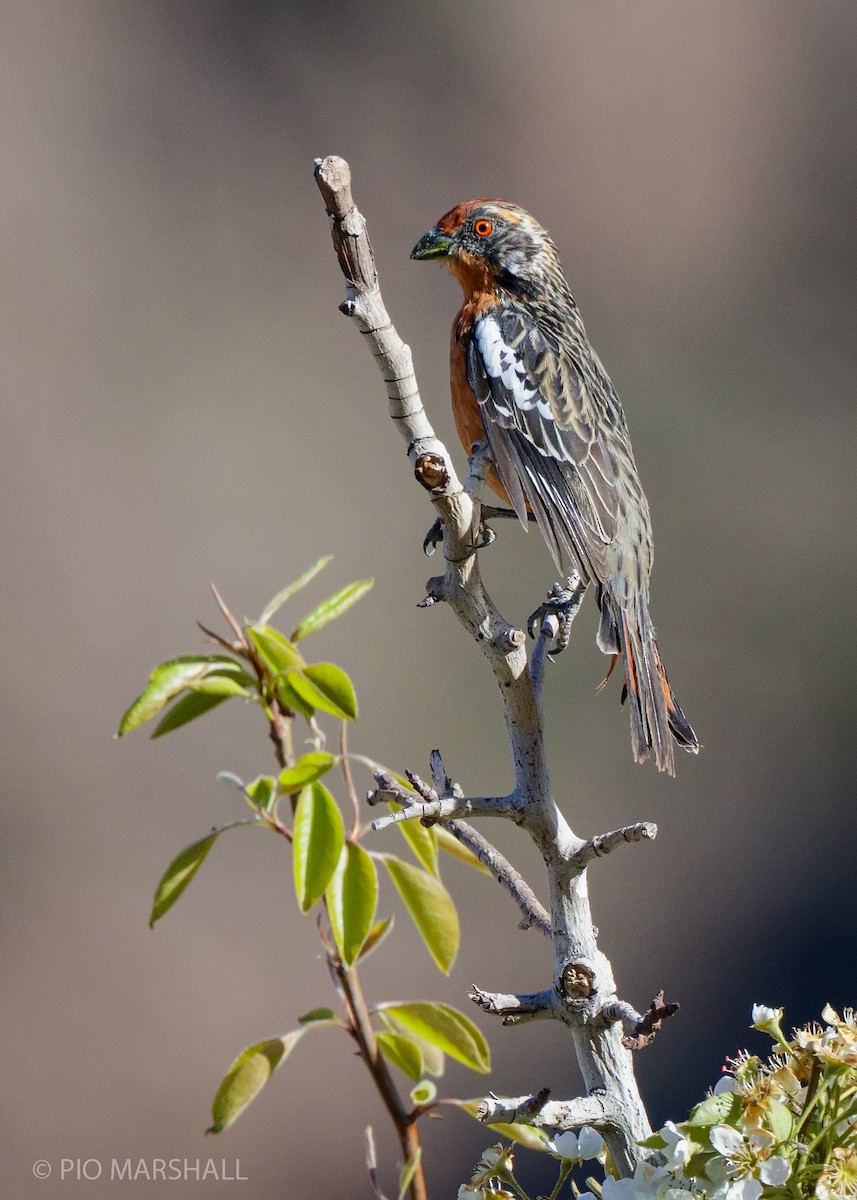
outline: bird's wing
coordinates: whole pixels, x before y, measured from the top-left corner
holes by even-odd
[[[467,346],[466,365],[469,384],[479,402],[495,465],[519,517],[525,521],[527,506],[533,513],[558,564],[564,551],[592,580],[606,578],[606,548],[616,535],[619,514],[614,459],[605,440],[602,421],[583,372],[568,348],[539,325],[523,306],[501,305],[490,310],[474,324]]]

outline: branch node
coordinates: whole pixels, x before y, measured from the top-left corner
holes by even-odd
[[[556,990],[561,1000],[570,1007],[578,1007],[591,998],[597,991],[597,972],[591,961],[583,957],[577,956],[567,961],[559,973],[556,986]]]
[[[419,456],[414,465],[414,474],[417,480],[426,490],[433,491],[446,488],[449,483],[449,475],[445,460],[441,455],[434,452],[429,452]]]
[[[520,648],[525,642],[526,636],[523,630],[514,628],[509,628],[501,633],[497,640],[500,647],[505,650],[514,650]]]

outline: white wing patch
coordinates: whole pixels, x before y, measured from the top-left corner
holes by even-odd
[[[542,398],[537,388],[533,386],[523,365],[523,356],[507,344],[494,316],[487,315],[476,323],[474,336],[488,376],[501,381],[518,409],[525,412],[535,408],[544,420],[554,420],[549,404]],[[511,410],[500,402],[494,392],[493,404],[497,412],[508,419],[513,417]]]

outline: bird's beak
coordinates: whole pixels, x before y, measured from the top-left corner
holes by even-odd
[[[427,232],[417,243],[411,252],[410,259],[419,260],[448,258],[453,252],[453,243],[451,238],[440,232],[436,226]]]

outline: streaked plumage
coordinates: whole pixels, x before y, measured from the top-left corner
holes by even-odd
[[[674,774],[673,738],[687,750],[698,751],[698,741],[673,695],[660,657],[649,612],[649,578],[654,558],[649,511],[635,464],[622,408],[610,379],[591,346],[550,236],[526,211],[503,201],[479,199],[455,207],[416,245],[412,257],[443,259],[461,284],[465,299],[452,328],[451,385],[456,426],[465,448],[487,437],[493,463],[491,485],[506,498],[526,527],[528,512],[533,514],[558,567],[573,563],[585,581],[594,583],[601,617],[596,641],[603,652],[623,657],[631,718],[632,748],[635,759],[642,762],[653,749],[659,769]]]

